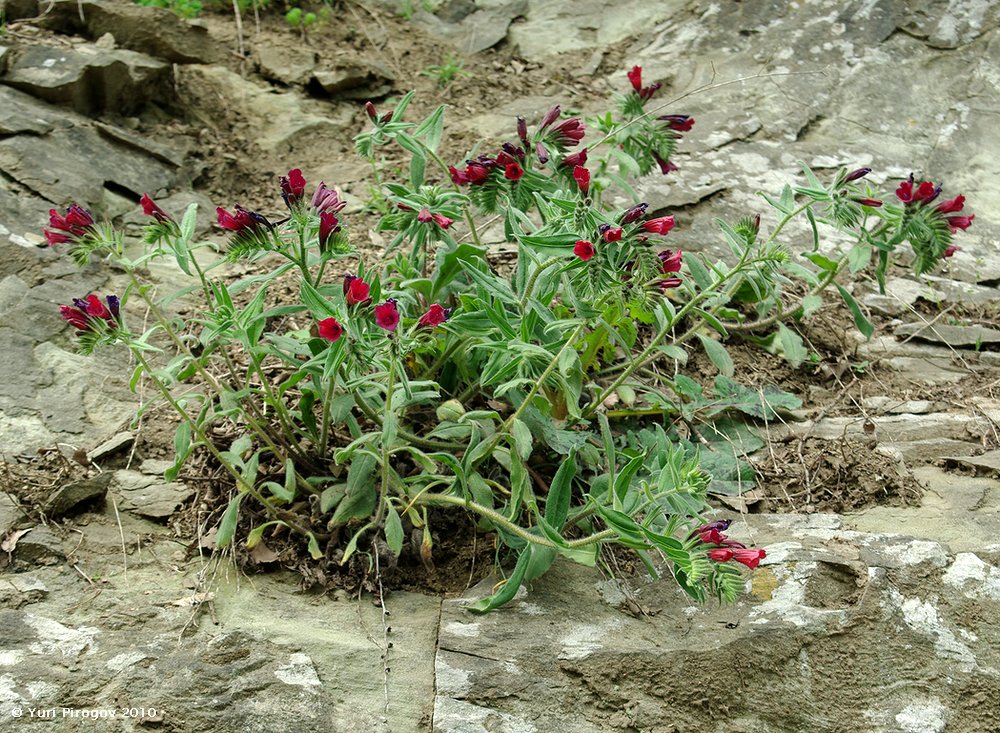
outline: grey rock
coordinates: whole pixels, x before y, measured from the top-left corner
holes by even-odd
[[[172,96],[172,72],[169,64],[133,51],[104,49],[91,45],[80,45],[71,49],[63,47],[32,46],[19,53],[11,63],[3,79],[4,83],[45,101],[68,106],[81,114],[90,115],[107,111],[128,114],[139,109],[149,101],[169,101]]]
[[[197,21],[186,21],[167,9],[112,2],[105,0],[56,0],[45,5],[48,9],[41,22],[44,27],[66,33],[97,39],[106,34],[112,34],[117,45],[176,63],[211,63],[223,60],[227,51],[210,36],[205,25]]]
[[[492,2],[484,1],[461,0],[447,3],[433,14],[422,11],[414,14],[413,21],[431,33],[446,39],[463,54],[474,54],[493,47],[505,39],[513,22],[527,11],[529,4],[528,0],[501,0]]]
[[[0,492],[0,538],[6,537],[15,527],[22,517],[22,513],[17,504],[7,493]]]
[[[339,61],[332,64],[325,64],[313,71],[310,88],[332,97],[347,99],[369,100],[383,96],[392,90],[393,74],[380,63],[368,61]]]
[[[68,483],[56,490],[46,502],[43,510],[47,517],[56,518],[74,513],[82,505],[103,500],[107,492],[112,476],[111,472],[105,472],[92,477]]]
[[[48,596],[49,590],[43,581],[33,574],[27,573],[8,574],[0,584],[0,608],[19,608],[25,605],[39,602]]]
[[[155,476],[131,470],[119,470],[114,472],[111,489],[119,499],[118,508],[141,516],[158,519],[168,518],[185,501],[195,494],[194,489],[178,482],[165,482],[161,476]]]
[[[932,342],[945,344],[952,347],[973,347],[978,349],[981,345],[1000,343],[1000,331],[979,325],[963,326],[921,322],[903,324],[897,327],[894,332],[897,337],[902,338],[910,337]]]
[[[988,427],[988,420],[980,416],[952,413],[914,414],[847,417],[825,417],[817,421],[808,420],[773,426],[768,430],[772,440],[782,440],[788,437],[803,438],[811,437],[827,440],[866,440],[873,438],[879,441],[904,442],[925,439],[932,436],[938,439],[949,438],[959,440],[981,435]],[[874,432],[866,430],[866,423],[874,424]]]
[[[14,560],[19,565],[51,565],[59,562],[66,558],[62,539],[56,535],[45,526],[36,526],[19,538],[14,549]]]
[[[264,78],[287,85],[305,85],[309,80],[317,64],[317,53],[304,47],[294,47],[258,45],[254,50],[256,55],[258,69]]]
[[[482,583],[461,599],[444,601],[436,666],[438,686],[433,729],[439,733],[566,730],[582,733],[621,729],[718,732],[718,717],[705,710],[724,711],[726,729],[759,732],[837,728],[834,720],[894,720],[931,711],[957,725],[976,727],[981,703],[969,699],[1000,661],[996,632],[982,612],[1000,603],[1000,570],[978,555],[953,555],[940,543],[899,536],[848,531],[836,517],[747,517],[754,544],[768,550],[768,556],[750,578],[750,595],[734,606],[695,606],[669,582],[637,583],[632,592],[639,607],[660,613],[637,619],[601,602],[597,572],[560,562],[530,590],[498,613],[473,617],[463,604],[490,592],[492,580]],[[721,680],[741,679],[748,681],[736,696]],[[767,685],[753,684],[757,671],[769,675]],[[872,684],[891,668],[890,685]],[[933,705],[927,697],[928,684],[934,690]],[[1000,692],[991,686],[988,698]]]
[[[34,17],[39,14],[38,4],[37,0],[0,0],[0,11],[7,22]]]
[[[130,432],[121,432],[87,452],[87,458],[92,462],[97,462],[114,455],[119,452],[131,447],[135,441],[135,434]]]
[[[6,46],[0,46],[0,77],[6,72],[9,59],[11,55],[11,49]]]

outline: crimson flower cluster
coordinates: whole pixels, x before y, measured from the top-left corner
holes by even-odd
[[[908,208],[916,208],[929,206],[941,195],[942,187],[931,182],[927,181],[916,183],[912,172],[908,179],[900,183],[895,193],[898,199]],[[971,225],[975,215],[960,215],[964,207],[965,198],[962,194],[951,199],[937,204],[934,208],[935,213],[943,217],[953,234],[959,230],[966,231]]]
[[[44,229],[44,234],[49,246],[66,243],[73,243],[93,233],[94,219],[90,212],[77,204],[73,203],[68,208],[65,215],[60,215],[56,209],[49,209],[49,225],[51,229]]]
[[[343,282],[343,290],[345,301],[349,308],[361,307],[371,303],[370,285],[361,278],[351,274],[345,274]],[[397,301],[391,297],[373,307],[373,314],[376,325],[380,328],[391,333],[396,331],[401,319]],[[441,325],[449,318],[451,311],[438,304],[432,304],[418,320],[418,326],[432,328]],[[340,339],[344,332],[343,325],[335,318],[331,317],[317,322],[317,329],[320,337],[330,342],[334,342]]]
[[[648,204],[640,203],[627,210],[621,215],[620,223],[624,226],[613,226],[609,224],[601,224],[598,228],[598,235],[604,244],[611,244],[621,241],[627,234],[623,227],[640,221],[648,208]],[[662,291],[680,286],[683,280],[675,274],[681,270],[682,251],[664,250],[658,253],[662,274],[667,275],[658,284]],[[647,234],[666,235],[675,227],[675,220],[672,215],[654,218],[641,223],[636,231],[641,231]],[[582,260],[587,261],[593,258],[597,251],[592,242],[583,239],[575,241],[573,253]],[[634,265],[634,261],[625,265],[628,270]],[[638,240],[643,241],[647,238],[643,233]]]
[[[62,318],[80,332],[98,332],[104,328],[105,324],[114,328],[119,324],[120,308],[120,299],[114,295],[107,295],[103,303],[97,294],[89,294],[83,298],[73,298],[73,306],[60,305],[60,314]]]
[[[765,549],[748,548],[744,545],[728,538],[723,532],[729,528],[731,521],[727,519],[703,524],[693,531],[705,545],[715,546],[708,553],[708,557],[717,562],[727,562],[734,560],[751,569],[755,569],[766,555]]]
[[[642,81],[642,68],[636,64],[627,74],[628,78],[634,91],[638,94],[641,100],[645,101],[652,97],[655,92],[662,86],[660,83],[654,83],[647,86],[643,86]]]

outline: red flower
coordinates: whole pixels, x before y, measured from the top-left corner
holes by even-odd
[[[952,233],[960,229],[964,231],[970,226],[974,218],[974,214],[969,216],[950,216],[945,218],[951,228]]]
[[[555,144],[567,147],[572,147],[578,144],[581,139],[585,136],[585,128],[579,118],[569,118],[553,128],[552,133]]]
[[[580,191],[586,196],[589,192],[590,178],[590,173],[587,168],[580,166],[576,166],[573,171],[573,177],[579,187]]]
[[[854,202],[864,206],[875,208],[881,207],[884,203],[880,200],[871,198],[857,197],[851,198]]]
[[[712,560],[718,562],[727,562],[732,559],[735,554],[736,550],[732,548],[719,548],[708,551],[708,557]]]
[[[432,304],[429,308],[427,312],[422,315],[418,321],[418,326],[431,327],[435,327],[444,323],[450,317],[451,309],[446,309],[438,304]]]
[[[658,284],[662,292],[666,290],[679,287],[683,282],[681,278],[677,277],[671,277],[660,280]]]
[[[432,220],[431,214],[428,208],[424,207],[417,215],[417,220],[422,223],[430,223]]]
[[[439,227],[443,229],[448,229],[453,222],[453,220],[441,214],[437,213],[433,213],[432,218]]]
[[[517,181],[524,175],[524,171],[520,165],[514,161],[505,166],[505,177],[512,181]]]
[[[245,233],[254,233],[262,227],[271,227],[266,218],[255,212],[249,211],[237,204],[234,208],[234,214],[230,213],[221,207],[217,207],[217,223],[220,228],[230,231]]]
[[[575,169],[576,166],[585,166],[587,162],[588,154],[587,148],[584,148],[579,151],[570,155],[565,156],[559,165]]]
[[[738,548],[734,550],[733,559],[751,569],[755,569],[759,564],[761,559],[766,558],[766,552],[762,549]]]
[[[331,342],[335,342],[340,339],[343,334],[343,328],[335,318],[331,317],[318,322],[319,337]]]
[[[644,216],[648,207],[648,203],[640,203],[627,210],[622,216],[621,223],[624,224],[629,224],[638,220]]]
[[[682,252],[679,250],[675,251],[669,250],[664,250],[658,253],[658,257],[661,262],[661,271],[665,274],[680,272],[681,266]]]
[[[657,118],[666,122],[668,127],[672,130],[679,132],[687,132],[692,128],[695,122],[694,118],[688,115],[665,115]]]
[[[289,171],[288,176],[281,176],[279,179],[282,197],[286,205],[290,208],[304,197],[306,182],[300,169],[296,168]]]
[[[917,185],[916,190],[914,190],[914,177],[912,172],[908,180],[901,182],[895,193],[901,202],[906,203],[918,203],[923,202],[930,203],[940,194],[941,188],[936,186],[931,182],[922,182]]]
[[[958,245],[949,245],[945,250],[941,258],[948,258],[952,257],[955,253],[961,249]]]
[[[619,227],[613,228],[603,223],[600,228],[603,240],[607,243],[616,242],[622,240],[623,230]]]
[[[699,537],[703,543],[708,544],[722,546],[726,539],[726,537],[717,529],[712,529],[698,532]]]
[[[74,203],[69,206],[65,216],[61,216],[56,209],[50,209],[49,216],[51,229],[45,229],[44,233],[50,246],[74,241],[89,234],[95,222],[89,211]]]
[[[112,326],[116,324],[119,318],[120,306],[119,298],[114,295],[108,295],[103,303],[96,294],[89,294],[84,298],[73,298],[74,306],[60,305],[60,316],[79,331],[92,331],[98,329],[98,322],[102,319]]]
[[[643,229],[647,232],[655,234],[665,235],[671,231],[675,224],[674,216],[664,216],[647,221],[642,224]]]
[[[574,254],[584,261],[591,259],[594,255],[596,251],[592,243],[585,240],[579,240],[575,243],[574,250]]]
[[[172,220],[170,216],[159,207],[147,193],[143,193],[140,202],[144,214],[153,217],[160,223],[166,223]]]
[[[559,118],[561,112],[561,108],[559,105],[555,105],[547,112],[541,121],[539,131],[543,131],[557,119]]]
[[[627,74],[627,76],[634,90],[638,93],[642,91],[642,68],[636,64]]]
[[[360,278],[350,274],[345,274],[344,279],[343,289],[345,296],[345,300],[348,305],[353,305],[364,304],[370,301],[370,286]]]
[[[461,185],[470,184],[474,185],[482,183],[489,175],[489,168],[477,162],[470,162],[464,170],[460,170],[450,165],[449,169],[454,185]]]
[[[400,321],[400,315],[395,300],[391,298],[379,305],[375,306],[374,311],[376,323],[379,327],[391,332],[395,331]]]
[[[964,208],[965,198],[962,194],[956,197],[941,203],[936,206],[937,211],[942,214],[955,213],[960,211]]]
[[[327,245],[332,235],[340,231],[341,227],[338,219],[333,212],[328,210],[321,213],[319,217],[320,221],[319,230],[319,245],[321,249]]]
[[[659,168],[660,168],[661,174],[666,175],[672,172],[679,170],[679,168],[669,160],[661,157],[654,151],[652,155]]]

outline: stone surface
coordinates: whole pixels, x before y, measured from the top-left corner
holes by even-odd
[[[121,432],[87,452],[87,459],[92,462],[98,462],[119,452],[131,447],[135,441],[135,434],[131,432]]]
[[[145,517],[160,519],[165,519],[172,515],[180,505],[194,495],[194,489],[180,482],[165,482],[161,476],[123,469],[114,472],[110,489],[118,499],[118,508]]]
[[[2,82],[45,101],[70,107],[81,114],[90,115],[110,111],[129,115],[150,101],[169,102],[173,95],[171,66],[167,63],[129,50],[108,50],[92,45],[80,45],[71,49],[63,47],[32,46],[18,53],[10,63]]]
[[[470,0],[466,2],[447,2],[434,14],[423,11],[414,14],[413,21],[430,32],[446,39],[463,54],[479,53],[496,45],[505,39],[513,21],[523,15],[529,6],[528,0]]]
[[[565,563],[534,584],[530,594],[491,616],[471,616],[463,604],[490,591],[490,580],[443,606],[437,657],[438,694],[433,730],[443,733],[497,730],[530,733],[553,730],[587,733],[611,730],[681,730],[692,733],[845,730],[840,723],[850,720],[865,730],[896,731],[894,720],[927,720],[928,688],[933,690],[934,710],[959,729],[986,730],[979,724],[982,708],[1000,702],[998,635],[988,618],[1000,601],[997,568],[974,554],[954,556],[936,542],[889,535],[871,535],[845,529],[836,517],[785,516],[748,518],[754,544],[767,548],[768,556],[751,578],[751,596],[734,607],[693,606],[669,583],[644,584],[633,592],[639,605],[657,614],[637,619],[599,600],[597,590],[606,584],[595,572]]]
[[[63,540],[47,527],[39,525],[32,528],[18,538],[13,554],[15,563],[23,567],[35,565],[51,565],[59,562],[65,558],[65,553]]]
[[[279,82],[286,85],[305,85],[309,80],[318,61],[316,52],[306,48],[288,48],[284,46],[271,46],[260,44],[254,49],[259,70],[262,76],[266,79]]]
[[[105,472],[93,477],[67,483],[55,491],[46,502],[43,510],[47,517],[56,518],[73,513],[82,505],[103,500],[107,492],[112,476],[111,472]]]
[[[22,513],[14,499],[6,493],[0,491],[0,539],[6,537],[15,527],[22,517]]]
[[[354,60],[339,60],[331,64],[324,63],[313,71],[310,88],[317,92],[336,98],[361,100],[366,101],[386,95],[392,88],[393,76],[390,70],[380,63]]]
[[[117,45],[176,63],[208,63],[222,61],[227,52],[217,41],[210,37],[205,26],[196,21],[185,21],[166,8],[136,6],[129,3],[119,3],[106,0],[55,0],[46,3],[47,11],[41,21],[45,27],[65,33],[81,35],[95,40],[109,33],[113,36]]]
[[[921,323],[908,323],[898,326],[895,330],[895,335],[900,338],[914,338],[937,343],[942,343],[952,347],[967,348],[972,347],[977,349],[981,346],[1000,342],[1000,331],[979,325],[962,326],[920,322]]]

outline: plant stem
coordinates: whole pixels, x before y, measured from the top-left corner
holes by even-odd
[[[441,450],[465,450],[468,446],[464,444],[430,439],[421,437],[397,425],[397,435],[411,443],[422,447]],[[364,399],[359,392],[354,392],[355,403],[367,417],[381,427],[383,423],[383,419]]]
[[[525,289],[519,304],[520,310],[524,311],[530,298],[537,280],[540,275],[544,270],[553,265],[558,263],[560,259],[556,257],[552,257],[538,265],[538,267],[533,271],[526,284]]]
[[[373,522],[376,527],[380,525],[384,516],[388,499],[390,471],[389,467],[390,449],[389,442],[386,438],[384,423],[381,438],[381,482],[378,507]],[[386,420],[396,420],[392,408],[393,393],[395,386],[397,351],[397,344],[394,333],[390,335],[389,362],[385,406]]]

